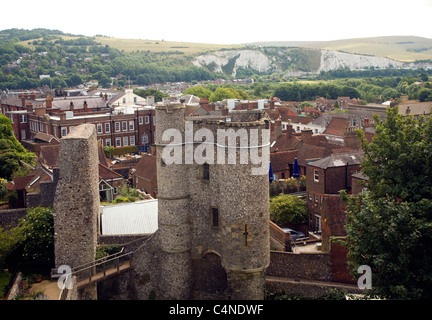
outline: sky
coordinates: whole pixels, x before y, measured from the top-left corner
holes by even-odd
[[[12,28],[27,29],[40,28],[57,29],[66,33],[79,34],[87,36],[102,35],[128,39],[140,39],[220,44],[239,44],[264,41],[324,41],[354,38],[385,36],[416,36],[432,38],[431,18],[432,14],[432,0],[266,0],[262,1],[252,0],[133,0],[123,1],[77,0],[66,2],[47,0],[20,0],[19,5],[11,0],[2,6],[0,21],[0,30]]]

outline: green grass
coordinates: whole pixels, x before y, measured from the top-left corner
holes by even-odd
[[[160,52],[175,51],[179,51],[185,54],[194,54],[216,50],[238,48],[245,47],[241,45],[229,45],[211,44],[199,43],[177,42],[165,41],[134,39],[126,39],[102,37],[97,37],[95,40],[103,45],[107,45],[120,50],[124,50],[125,52],[140,51]]]

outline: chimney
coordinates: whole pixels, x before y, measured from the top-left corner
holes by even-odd
[[[33,90],[30,94],[29,99],[30,97],[30,100],[34,101],[36,98],[36,94]]]
[[[21,100],[21,105],[23,108],[26,104],[25,105],[26,96],[24,94],[20,94],[19,97]]]
[[[354,127],[350,127],[349,129],[348,127],[344,134],[344,147],[350,149],[359,149],[359,139],[358,139],[356,130]]]
[[[72,101],[70,103],[70,111],[74,111],[74,105]]]
[[[108,96],[105,92],[104,96],[104,100],[107,101],[108,100]]]
[[[274,110],[275,106],[275,101],[274,103],[273,97],[270,101],[270,109],[273,110]]]
[[[305,129],[301,131],[302,135],[302,141],[307,144],[311,144],[312,138],[312,133],[313,135],[312,129]]]
[[[221,114],[224,116],[228,116],[229,112],[229,110],[225,105],[221,110]]]
[[[46,107],[42,106],[38,106],[40,107],[35,107],[35,114],[38,116],[42,116],[46,114]]]
[[[87,112],[88,110],[87,100],[86,102],[85,100],[83,104],[84,108],[84,112]]]
[[[293,127],[291,123],[288,123],[286,126],[286,134],[288,139],[291,139],[292,137],[292,135]]]
[[[52,104],[53,98],[54,97],[50,96],[46,98],[46,107],[47,109],[51,109],[52,108]]]
[[[282,134],[282,121],[279,115],[279,118],[275,120],[274,125],[272,141],[274,141],[279,138]]]
[[[29,113],[33,112],[33,106],[31,102],[27,102],[26,107],[27,112]]]

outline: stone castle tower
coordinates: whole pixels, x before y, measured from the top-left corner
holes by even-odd
[[[56,190],[54,203],[55,251],[55,268],[65,265],[74,268],[95,260],[98,232],[99,195],[98,158],[96,128],[91,124],[84,124],[74,128],[68,135],[60,140],[60,146],[58,162],[60,177]],[[80,299],[97,299],[96,286],[92,286],[87,288],[80,293]]]
[[[233,299],[263,299],[265,283],[264,273],[270,261],[269,220],[269,180],[268,176],[270,123],[267,114],[261,110],[232,111],[228,118],[219,116],[185,117],[185,105],[178,103],[166,103],[156,107],[157,126],[156,143],[159,210],[158,232],[159,246],[161,250],[159,286],[163,287],[161,299],[200,299],[204,298]],[[226,135],[240,137],[231,145],[227,140]],[[264,169],[257,175],[254,169],[262,165]],[[260,164],[251,156],[256,153],[260,158]]]

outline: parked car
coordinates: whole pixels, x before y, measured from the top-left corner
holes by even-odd
[[[308,239],[308,237],[302,232],[298,231],[288,228],[282,228],[282,230],[286,233],[290,232],[289,233],[291,234],[291,238],[292,242],[300,241]]]

